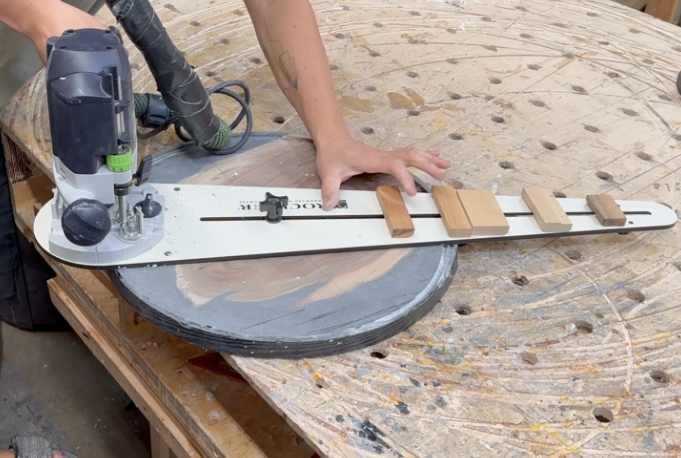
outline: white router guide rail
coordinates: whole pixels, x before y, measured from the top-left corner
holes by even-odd
[[[86,268],[114,268],[217,261],[289,255],[440,244],[444,243],[463,244],[478,242],[658,230],[671,228],[676,224],[677,216],[673,210],[662,204],[645,201],[615,201],[626,216],[626,224],[619,226],[603,226],[584,198],[556,198],[573,225],[569,231],[547,232],[543,230],[522,196],[494,196],[508,223],[508,231],[502,235],[475,235],[459,238],[449,237],[432,193],[419,193],[415,196],[401,195],[413,223],[413,236],[395,237],[391,235],[376,191],[341,190],[339,206],[329,211],[322,210],[320,189],[162,184],[152,184],[165,199],[165,234],[159,243],[140,255],[119,261],[85,264],[51,254],[49,239],[52,221],[51,204],[45,204],[37,214],[34,225],[35,239],[41,248],[60,262]],[[267,222],[259,203],[265,200],[267,193],[288,198],[281,220],[275,223]]]

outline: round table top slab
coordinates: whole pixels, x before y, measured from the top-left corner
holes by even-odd
[[[227,352],[232,355],[272,358],[298,358],[330,355],[366,347],[384,340],[406,329],[429,312],[448,289],[456,270],[457,245],[444,244],[434,246],[289,256],[247,260],[117,269],[110,274],[118,290],[141,315],[168,332],[207,349]],[[311,142],[298,139],[282,139],[277,135],[259,133],[250,137],[240,152],[227,156],[212,156],[199,148],[191,146],[156,156],[149,181],[158,183],[319,188],[321,184],[316,173],[314,148]],[[344,189],[376,189],[377,184],[396,184],[388,177],[366,175],[344,182]]]

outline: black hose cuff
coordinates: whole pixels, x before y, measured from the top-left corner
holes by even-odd
[[[144,94],[134,93],[135,109],[135,115],[139,120],[141,126],[146,127],[156,127],[166,125],[171,121],[171,112],[160,95],[148,93]]]

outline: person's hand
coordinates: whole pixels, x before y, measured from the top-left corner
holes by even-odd
[[[385,151],[361,143],[351,138],[345,138],[317,148],[317,170],[322,183],[323,210],[329,210],[335,207],[339,199],[339,192],[341,183],[353,176],[365,173],[383,173],[392,175],[398,180],[407,194],[416,195],[416,184],[407,167],[415,167],[427,173],[437,180],[443,180],[446,175],[446,169],[450,167],[450,162],[440,158],[438,151],[425,151],[409,148],[392,151]]]

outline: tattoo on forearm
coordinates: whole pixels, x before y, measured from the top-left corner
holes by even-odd
[[[298,70],[293,57],[289,51],[285,51],[279,40],[272,38],[269,33],[269,27],[265,21],[265,27],[268,40],[272,48],[271,49],[274,54],[278,54],[278,67],[284,75],[286,79],[296,91],[298,88]],[[266,51],[267,54],[270,54]]]
[[[279,57],[280,62],[282,66],[282,70],[290,83],[297,91],[298,87],[298,70],[294,58],[290,55],[289,51],[284,51]]]

